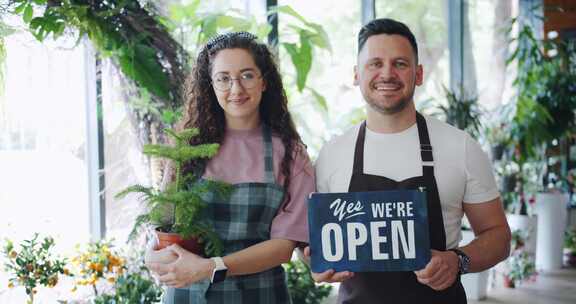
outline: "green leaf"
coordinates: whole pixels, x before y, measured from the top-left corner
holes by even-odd
[[[303,17],[298,13],[291,7],[288,5],[282,5],[284,6],[279,6],[277,7],[277,11],[291,16],[294,17],[302,22],[306,24],[307,22],[305,18]]]
[[[28,4],[24,10],[23,19],[25,23],[29,23],[32,19],[33,15],[33,8],[31,4]]]
[[[27,6],[29,4],[25,1],[23,2],[14,9],[14,13],[17,14],[21,14]]]
[[[44,25],[45,19],[42,17],[35,17],[30,21],[29,25],[30,29],[32,29],[34,30]]]
[[[157,96],[163,99],[169,99],[170,93],[170,86],[168,78],[164,69],[158,60],[155,50],[144,44],[137,44],[131,47],[125,45],[119,56],[120,65],[123,72],[127,75],[135,80],[138,84]]]
[[[322,112],[326,113],[328,112],[328,108],[327,103],[325,97],[315,90],[311,88],[308,88],[311,92],[315,98],[316,103],[315,103]]]
[[[303,29],[300,33],[300,51],[297,60],[294,64],[296,67],[297,74],[296,77],[296,85],[301,93],[306,85],[306,81],[308,78],[308,74],[312,66],[312,46],[305,31]]]
[[[217,26],[218,16],[216,15],[210,15],[201,21],[201,30],[203,38],[203,42],[207,41],[210,38],[216,35],[217,33]]]
[[[319,47],[327,50],[331,52],[332,52],[330,41],[328,37],[328,35],[322,26],[318,24],[314,23],[307,23],[307,25],[315,30],[317,34],[313,35],[310,39],[313,44]]]
[[[232,29],[235,31],[247,31],[250,29],[251,25],[249,21],[244,18],[242,18],[226,15],[219,15],[216,19],[216,26],[217,28]]]

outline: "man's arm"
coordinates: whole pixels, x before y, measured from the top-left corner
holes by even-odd
[[[487,202],[475,204],[463,204],[464,211],[469,221],[476,236],[475,240],[460,249],[466,253],[471,259],[469,270],[471,272],[479,272],[491,267],[508,257],[510,248],[510,242],[511,234],[503,210],[500,199],[498,198]],[[430,261],[424,269],[415,272],[419,282],[428,286],[436,290],[443,290],[451,286],[456,279],[458,272],[458,256],[453,251],[440,251],[432,250],[432,256]]]
[[[488,202],[476,204],[463,204],[463,210],[475,234],[475,239],[467,245],[461,248],[470,258],[471,262],[469,272],[479,272],[489,268],[495,265],[509,256],[510,248],[511,233],[505,216],[500,197]]]

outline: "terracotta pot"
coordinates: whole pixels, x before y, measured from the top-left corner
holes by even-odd
[[[182,239],[177,233],[173,233],[163,232],[156,229],[156,233],[158,241],[157,249],[162,249],[169,246],[173,244],[177,244],[188,251],[201,256],[204,256],[204,250],[203,245],[199,242],[197,238],[186,239]]]

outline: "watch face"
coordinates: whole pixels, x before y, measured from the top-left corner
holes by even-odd
[[[227,269],[221,269],[223,270],[218,270],[214,271],[212,278],[212,283],[215,283],[223,281],[226,277]]]

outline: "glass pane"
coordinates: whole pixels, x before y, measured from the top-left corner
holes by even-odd
[[[418,45],[419,61],[422,64],[424,72],[424,82],[422,86],[416,89],[414,99],[417,107],[424,106],[427,100],[441,101],[445,99],[442,85],[449,87],[449,58],[448,41],[447,18],[447,5],[445,1],[409,0],[381,0],[376,2],[376,18],[391,18],[397,20],[406,24],[414,34]]]
[[[359,89],[353,85],[353,69],[356,62],[356,35],[361,26],[360,7],[360,1],[350,0],[339,1],[336,6],[334,1],[326,0],[314,1],[313,5],[306,0],[279,1],[279,5],[289,5],[297,12],[309,21],[322,25],[327,33],[332,49],[332,53],[319,49],[314,52],[312,66],[306,85],[325,97],[328,109],[327,113],[319,110],[319,105],[310,89],[306,89],[301,93],[297,93],[291,60],[284,48],[280,47],[280,53],[282,73],[289,92],[290,106],[300,132],[311,156],[315,157],[324,142],[329,139],[335,134],[341,133],[353,124],[355,116],[363,115],[363,108],[364,104]],[[291,18],[281,14],[279,20],[280,35],[279,39],[281,43],[289,42],[293,43],[298,42],[298,38],[290,28]]]
[[[74,245],[87,241],[89,237],[89,221],[85,141],[85,89],[84,50],[82,46],[74,47],[75,41],[65,41],[40,43],[25,31],[20,31],[7,37],[5,41],[7,56],[3,69],[5,73],[3,92],[0,101],[0,245],[4,246],[4,239],[8,238],[18,243],[25,239],[31,239],[35,232],[55,238],[57,252],[73,252]],[[0,303],[25,303],[23,288],[7,289],[7,278],[0,266]],[[49,302],[55,302],[55,291],[41,290],[38,295]]]
[[[467,32],[469,39],[464,39],[465,70],[466,88],[473,92],[477,92],[480,104],[487,110],[493,110],[504,104],[508,103],[513,97],[513,92],[511,84],[515,76],[514,66],[505,66],[506,59],[510,54],[510,38],[507,32],[511,24],[512,18],[516,17],[518,13],[517,1],[513,0],[498,1],[494,0],[477,0],[465,2],[467,6],[465,23],[468,27]]]

